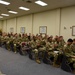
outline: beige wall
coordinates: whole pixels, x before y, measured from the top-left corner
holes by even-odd
[[[2,25],[3,25],[1,20],[0,23],[0,28],[2,31]]]
[[[59,35],[63,35],[66,41],[70,36],[70,38],[74,38],[74,36],[72,36],[72,31],[71,27],[74,26],[75,26],[75,6],[71,6],[73,7],[67,7],[65,8],[52,10],[38,13],[28,15],[15,18],[7,20],[5,20],[2,22],[0,22],[0,28],[2,24],[2,28],[3,32],[10,32],[10,28],[13,27],[14,29],[14,33],[20,33],[20,29],[21,27],[25,27],[25,33],[31,33],[35,34],[39,33],[39,27],[42,26],[47,26],[47,34],[50,35],[54,35],[52,36]],[[66,27],[66,29],[63,28]]]
[[[20,29],[21,27],[25,27],[25,33],[32,33],[32,15],[28,15],[26,16],[18,17],[17,20],[17,33],[20,33]]]
[[[5,20],[3,21],[2,30],[3,32],[7,32],[7,20]]]
[[[71,7],[69,7],[61,9],[61,32],[60,30],[61,34],[62,35],[63,35],[66,41],[68,38],[75,38],[73,35],[72,37],[72,29],[69,27],[75,26],[75,6]],[[66,29],[63,28],[66,27]]]
[[[20,29],[21,27],[25,27],[25,33],[32,33],[32,15],[26,15],[28,16],[24,16],[16,18],[5,20],[4,19],[2,28],[3,32],[7,32],[8,33],[9,32],[10,34],[10,28],[13,28],[15,30],[12,32],[16,33],[20,33]]]
[[[59,18],[60,13],[60,9],[56,9],[56,10],[49,11],[40,13],[34,14],[33,21],[33,33],[35,34],[39,33],[39,27],[42,26],[47,26],[47,34],[50,35],[54,35],[55,37],[56,34],[59,35],[59,20],[60,16]]]
[[[59,26],[60,22],[59,24],[60,20],[60,9],[55,9],[57,10],[53,10],[39,13],[29,15],[23,16],[16,18],[11,19],[3,21],[3,32],[8,32],[6,33],[10,32],[10,28],[14,28],[14,33],[17,33],[15,32],[20,33],[20,29],[21,27],[25,27],[25,33],[30,33],[37,34],[38,33],[39,35],[39,27],[42,26],[47,26],[47,34],[50,35],[55,35],[53,36],[58,35],[59,35]]]
[[[10,28],[13,28],[13,33],[16,33],[16,18],[11,19],[7,20],[7,34],[9,32],[10,34]]]

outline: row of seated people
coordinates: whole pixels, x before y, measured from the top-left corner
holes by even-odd
[[[53,36],[49,36],[45,34],[45,36],[42,36],[42,34],[38,35],[38,33],[35,37],[35,35],[28,34],[30,35],[24,34],[19,34],[15,33],[17,34],[12,35],[14,34],[2,34],[0,37],[0,46],[5,48],[10,51],[12,51],[16,53],[18,53],[18,51],[21,55],[25,55],[28,54],[30,59],[34,60],[38,63],[40,64],[41,62],[42,61],[47,64],[50,64],[57,67],[61,67],[63,69],[67,71],[74,71],[75,69],[75,39],[71,40],[73,39],[68,39],[67,43],[64,41],[63,36],[58,36],[56,35],[54,39]]]

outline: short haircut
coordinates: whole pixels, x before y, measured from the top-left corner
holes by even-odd
[[[68,42],[73,42],[73,40],[71,38],[66,41]]]

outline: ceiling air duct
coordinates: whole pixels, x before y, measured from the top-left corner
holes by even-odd
[[[27,3],[32,3],[32,0],[26,0]]]

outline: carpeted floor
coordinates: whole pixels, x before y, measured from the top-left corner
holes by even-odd
[[[39,64],[38,64],[34,61],[29,59],[28,56],[21,56],[20,54],[16,54],[10,51],[8,51],[2,48],[0,48],[0,70],[3,74],[10,75],[75,75],[71,73],[69,73],[64,71],[59,68],[56,68],[50,65],[47,65],[43,63]]]

